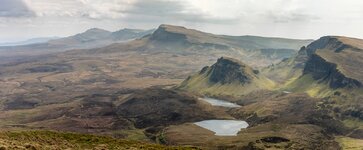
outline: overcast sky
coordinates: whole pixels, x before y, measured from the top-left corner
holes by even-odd
[[[180,25],[205,31],[218,34],[239,35],[253,35],[294,38],[311,39],[315,39],[325,35],[340,35],[363,38],[363,0],[0,0],[0,42],[21,40],[36,37],[59,36],[66,36],[81,32],[89,28],[97,27],[112,31],[124,28],[141,28],[146,29],[155,28],[161,24],[169,24]]]

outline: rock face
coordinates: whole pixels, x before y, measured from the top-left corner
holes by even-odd
[[[285,81],[294,80],[302,76],[312,76],[315,82],[320,84],[321,83],[327,84],[331,89],[362,87],[363,79],[363,40],[359,39],[335,36],[325,36],[300,49],[297,56],[283,61],[277,65],[264,70],[264,74],[277,81],[281,81],[280,77]]]
[[[361,87],[362,83],[362,76],[358,73],[362,71],[361,66],[363,62],[361,59],[363,56],[363,51],[359,44],[363,42],[363,40],[349,38],[343,37],[336,37],[326,36],[328,37],[323,37],[307,46],[307,47],[299,52],[299,58],[307,58],[303,72],[303,74],[311,74],[315,80],[322,80],[327,82],[331,88],[341,88],[346,87],[350,88],[355,87]]]
[[[209,81],[214,83],[229,84],[235,82],[242,84],[246,84],[251,82],[252,79],[256,78],[257,72],[252,70],[250,67],[242,63],[237,60],[231,58],[227,58],[221,57],[217,62],[209,68],[209,72],[208,73],[209,77]],[[202,72],[208,68],[204,68],[201,72]]]
[[[355,79],[350,78],[346,76],[337,69],[337,64],[332,63],[328,62],[318,55],[314,54],[312,54],[309,59],[306,63],[303,73],[306,74],[311,74],[315,80],[324,80],[329,82],[329,86],[334,89],[338,88],[349,87],[347,88],[361,87],[362,83]]]

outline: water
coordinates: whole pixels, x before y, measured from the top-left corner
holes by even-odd
[[[236,120],[207,120],[194,123],[199,126],[209,130],[215,132],[215,135],[220,136],[236,136],[240,129],[246,128],[248,127],[248,123],[246,121]]]
[[[283,91],[283,93],[288,94],[292,93],[289,91]]]
[[[213,106],[219,106],[232,108],[236,108],[241,107],[241,106],[234,103],[232,103],[227,101],[211,98],[198,98],[201,100],[205,101],[209,103]]]

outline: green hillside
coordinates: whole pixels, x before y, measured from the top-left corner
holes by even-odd
[[[223,57],[210,67],[205,67],[198,73],[194,75],[187,78],[178,88],[184,90],[192,91],[197,93],[202,94],[213,96],[223,96],[221,95],[230,96],[235,96],[233,97],[244,95],[253,91],[265,89],[266,90],[272,90],[275,86],[274,82],[259,74],[258,70],[254,70],[250,67],[235,59]]]

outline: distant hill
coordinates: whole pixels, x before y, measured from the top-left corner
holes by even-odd
[[[1,43],[0,42],[0,46],[13,46],[26,45],[38,43],[44,43],[50,41],[48,40],[53,40],[61,38],[59,37],[42,37],[38,38],[34,38],[22,41],[15,42]]]
[[[250,67],[237,60],[231,58],[227,58],[221,57],[216,63],[209,67],[209,66],[204,67],[200,72],[194,75],[187,78],[178,88],[182,90],[186,90],[212,96],[224,95],[233,96],[240,96],[246,94],[255,90],[268,89],[272,89],[274,86],[274,82],[260,75],[258,70],[254,70]]]
[[[282,59],[290,57],[297,53],[298,49],[302,46],[309,44],[312,40],[301,40],[293,39],[275,38],[252,36],[235,36],[217,35],[179,26],[167,25],[160,25],[157,30],[151,34],[139,39],[126,43],[114,44],[106,47],[90,50],[88,54],[99,53],[115,53],[121,50],[134,50],[145,53],[169,53],[187,55],[209,55],[206,57],[216,59],[222,56],[226,56],[242,60],[248,64],[254,66],[265,66],[275,62],[281,61]]]
[[[269,48],[280,49],[293,49],[297,50],[303,45],[309,44],[312,40],[299,40],[280,38],[275,38],[252,36],[238,36],[216,35],[207,33],[192,29],[188,29],[184,27],[179,26],[167,25],[160,25],[158,29],[151,35],[150,39],[154,42],[167,42],[172,43],[170,42],[189,44],[194,44],[208,46],[208,48],[214,47],[229,48],[242,48],[246,50],[265,49]]]
[[[101,47],[109,45],[109,44],[123,42],[131,40],[142,37],[148,34],[151,34],[154,30],[127,29],[123,29],[113,32],[97,28],[93,28],[81,33],[71,36],[62,38],[47,40],[47,41],[28,44],[24,45],[14,46],[4,46],[0,47],[0,57],[9,56],[36,55],[43,54],[47,54],[51,53],[64,51],[72,49],[84,49]]]

